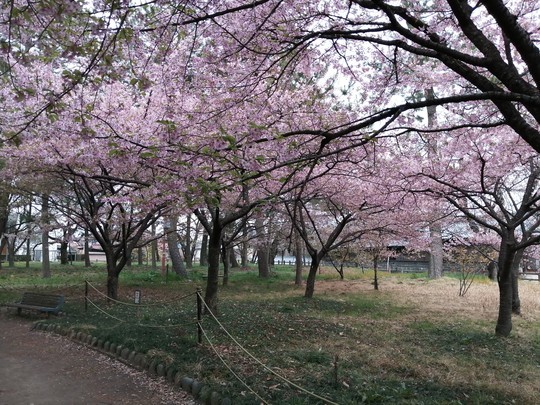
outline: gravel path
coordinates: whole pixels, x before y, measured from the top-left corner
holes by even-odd
[[[0,404],[7,405],[101,405],[109,404],[120,405],[125,404],[136,405],[140,404],[151,405],[192,405],[196,403],[191,396],[169,385],[162,379],[152,378],[145,373],[133,369],[109,357],[73,342],[67,338],[45,332],[31,330],[33,324],[26,319],[17,317],[0,310]]]

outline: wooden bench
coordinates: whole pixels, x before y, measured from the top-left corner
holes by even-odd
[[[60,295],[46,294],[30,292],[24,292],[21,301],[9,304],[5,304],[5,306],[10,307],[17,308],[18,314],[20,315],[22,310],[35,311],[42,313],[46,313],[48,318],[51,312],[57,316],[64,304],[64,296]]]

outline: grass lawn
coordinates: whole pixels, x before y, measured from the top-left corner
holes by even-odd
[[[203,269],[193,269],[189,281],[170,275],[165,279],[159,272],[137,267],[124,270],[120,278],[120,300],[131,304],[108,303],[101,294],[90,288],[88,312],[84,305],[84,280],[88,280],[101,292],[105,291],[106,271],[96,266],[90,270],[75,266],[53,267],[53,278],[42,280],[38,268],[0,269],[0,303],[15,301],[23,291],[47,291],[66,294],[66,316],[50,320],[155,357],[190,376],[210,384],[214,390],[232,398],[234,404],[254,404],[259,402],[251,390],[269,404],[311,404],[324,403],[319,396],[340,404],[376,403],[427,404],[537,404],[540,392],[540,282],[524,281],[520,283],[523,316],[514,318],[514,329],[510,338],[497,338],[494,333],[498,301],[498,287],[483,277],[477,278],[465,297],[458,297],[459,282],[454,276],[432,281],[421,275],[400,275],[380,273],[380,291],[374,291],[371,282],[372,272],[349,268],[341,281],[333,269],[323,269],[316,284],[315,297],[310,300],[303,299],[303,289],[294,286],[293,267],[277,267],[269,280],[259,280],[256,271],[234,270],[228,286],[221,287],[218,319],[224,329],[209,315],[204,316],[203,327],[206,337],[202,345],[197,344],[195,291],[198,285],[204,290]],[[141,292],[141,305],[132,305],[136,289]],[[218,354],[242,381],[238,380],[219,358]]]

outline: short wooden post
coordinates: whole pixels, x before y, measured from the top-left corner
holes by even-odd
[[[197,299],[197,340],[198,344],[202,344],[202,329],[201,325],[202,319],[202,310],[203,305],[201,293],[202,292],[200,286],[199,288],[198,286],[196,295]]]
[[[337,354],[336,354],[334,358],[334,369],[333,371],[334,383],[336,387],[339,386],[338,364],[339,358]]]
[[[88,282],[89,281],[85,280],[85,312],[87,312],[88,308]]]

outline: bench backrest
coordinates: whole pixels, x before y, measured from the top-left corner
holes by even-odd
[[[28,292],[24,292],[20,303],[26,305],[38,306],[50,308],[60,308],[64,303],[64,296],[62,295],[43,294],[39,293]]]

